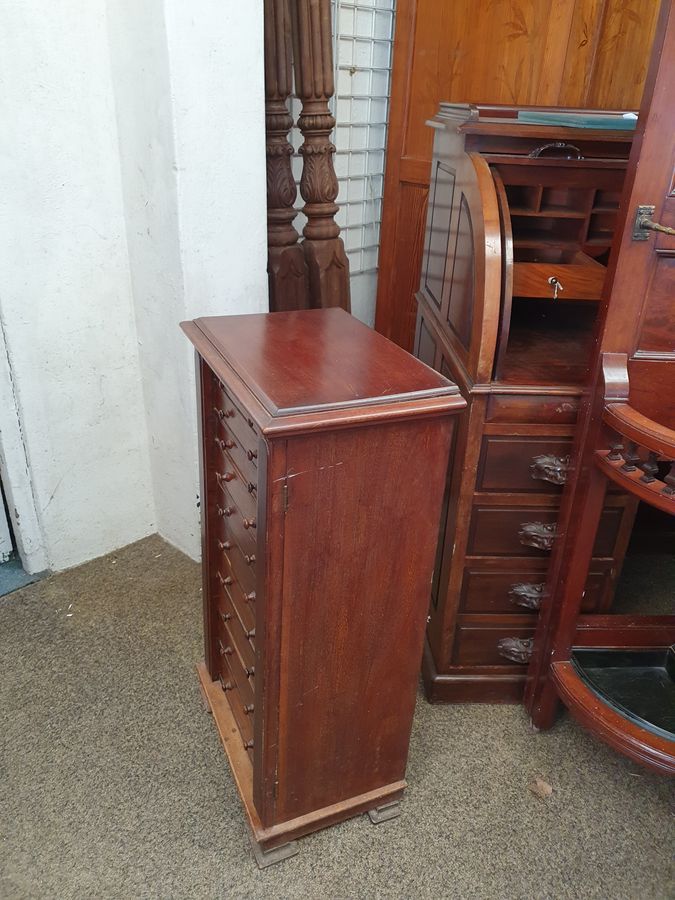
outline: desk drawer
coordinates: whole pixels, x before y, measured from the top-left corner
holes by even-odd
[[[517,395],[496,394],[489,397],[486,419],[488,422],[503,423],[542,424],[557,424],[562,425],[575,424],[577,418],[580,400],[578,396],[566,395],[559,396],[553,395]]]
[[[223,658],[220,677],[220,683],[230,706],[239,730],[243,744],[252,759],[254,724],[254,704],[245,697],[239,689],[233,675],[226,658]]]
[[[221,488],[220,495],[216,498],[215,513],[217,521],[216,532],[221,540],[232,540],[237,543],[243,554],[250,556],[257,554],[257,521],[255,517],[247,516],[239,509],[227,489]]]
[[[234,640],[229,627],[234,617],[232,612],[221,602],[215,611],[217,618],[217,641],[216,646],[219,657],[222,663],[226,662],[245,703],[253,703],[255,688],[255,672],[253,667],[245,664]]]
[[[222,465],[214,471],[215,479],[222,491],[227,491],[240,511],[244,514],[246,519],[255,519],[257,511],[257,486],[255,482],[246,481],[238,469],[223,455],[219,461]]]
[[[548,566],[537,569],[521,566],[508,570],[496,568],[489,569],[467,566],[464,572],[460,608],[462,613],[472,613],[537,614],[542,599]],[[611,563],[599,561],[593,563],[587,581],[585,594],[582,604],[582,611],[588,613],[598,610],[610,575]]]
[[[534,620],[518,616],[484,617],[484,621],[477,617],[460,617],[456,633],[453,660],[453,665],[476,666],[516,666],[526,669],[528,659],[523,655],[523,659],[517,659],[513,647],[510,651],[499,643],[509,639],[526,642],[532,640],[535,630]],[[529,648],[529,644],[523,644],[522,649],[525,654]]]
[[[253,451],[245,448],[239,439],[224,421],[219,421],[216,426],[215,443],[225,458],[231,460],[238,468],[245,478],[257,484],[258,479],[257,456],[253,457]],[[217,453],[214,459],[219,460]]]
[[[550,298],[554,303],[555,283],[558,287],[556,298],[562,300],[599,300],[602,292],[606,269],[580,252],[574,255],[578,261],[564,262],[515,262],[513,266],[513,296],[537,298]],[[550,279],[556,279],[554,284]]]
[[[500,436],[486,435],[483,440],[480,459],[477,490],[495,492],[524,492],[560,494],[566,480],[573,438],[538,436]]]
[[[548,557],[553,545],[558,512],[556,508],[528,507],[484,507],[476,506],[473,511],[470,528],[468,556],[483,556]],[[609,557],[613,555],[624,509],[620,506],[604,509],[600,522],[593,555],[599,557]]]
[[[257,427],[253,421],[239,406],[229,394],[217,377],[213,374],[214,386],[214,411],[218,420],[231,430],[240,443],[246,455],[251,450],[251,460],[257,459],[259,441],[260,437]]]

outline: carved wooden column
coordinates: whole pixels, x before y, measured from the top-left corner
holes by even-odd
[[[289,0],[264,0],[264,27],[266,114],[267,196],[268,265],[270,311],[276,311],[309,308],[310,304],[308,273],[303,249],[298,242],[300,236],[292,223],[297,214],[294,208],[297,192],[291,166],[292,147],[287,137],[293,123],[287,103],[292,87],[291,48],[292,44]]]
[[[350,311],[349,266],[339,228],[333,219],[337,211],[338,184],[333,165],[334,146],[329,139],[336,122],[329,110],[328,103],[334,91],[331,15],[330,0],[290,0],[292,13],[294,58],[295,92],[302,102],[302,112],[298,123],[304,139],[300,152],[303,158],[303,170],[300,188],[305,205],[303,210],[308,220],[303,232],[303,247],[308,267],[312,307],[340,306]]]

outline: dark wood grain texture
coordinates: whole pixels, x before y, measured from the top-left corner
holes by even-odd
[[[672,237],[652,234],[646,242],[633,239],[633,224],[637,205],[653,201],[656,221],[671,223],[675,214],[673,183],[675,157],[672,136],[675,125],[672,92],[675,81],[675,8],[670,1],[660,4],[660,21],[619,216],[619,231],[612,255],[600,313],[599,335],[576,437],[574,473],[563,494],[559,526],[561,536],[554,546],[547,588],[549,598],[540,615],[526,693],[526,705],[535,726],[548,729],[554,722],[560,697],[587,728],[632,759],[662,771],[675,771],[675,740],[656,740],[590,690],[570,664],[571,651],[578,638],[581,587],[590,566],[590,553],[608,484],[616,481],[630,495],[675,514],[670,476],[660,477],[659,461],[672,462],[675,409],[671,387],[675,370],[675,350],[665,312],[668,307],[671,320],[675,249]],[[605,621],[603,638],[595,638],[594,647],[631,647],[648,622],[638,618],[627,627]],[[661,647],[673,639],[674,615],[651,632],[649,647]]]
[[[212,709],[244,803],[255,840],[264,851],[339,820],[396,801],[402,794],[438,527],[455,414],[465,406],[456,386],[341,310],[329,309],[199,320],[183,325],[199,353],[203,471],[205,666],[200,669],[201,682]]]
[[[511,702],[522,697],[534,624],[532,617],[546,597],[527,595],[533,572],[542,588],[554,541],[562,491],[570,475],[574,428],[592,351],[599,296],[606,273],[605,263],[632,137],[624,132],[529,126],[517,121],[517,109],[444,104],[435,118],[431,192],[418,301],[415,354],[456,381],[468,403],[458,429],[453,468],[449,476],[432,589],[424,679],[428,698],[435,700]],[[597,539],[589,545],[593,565],[584,580],[584,610],[604,612],[611,603],[637,502],[615,492],[604,496]],[[584,159],[532,156],[542,145],[558,140],[577,143]],[[614,210],[599,233],[594,216]]]
[[[655,0],[499,0],[477,4],[469,0],[398,0],[380,251],[376,328],[406,348],[412,347],[415,315],[414,295],[419,288],[426,206],[430,178],[433,135],[425,124],[442,102],[634,109],[639,106],[658,9]]]

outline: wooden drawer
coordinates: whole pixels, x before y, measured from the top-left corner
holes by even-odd
[[[510,638],[527,641],[533,638],[535,629],[534,620],[520,616],[484,617],[469,617],[459,616],[452,661],[454,665],[473,666],[514,666],[526,670],[527,660],[519,662],[505,656],[499,645],[500,641]]]
[[[606,269],[583,253],[576,252],[570,262],[561,261],[541,262],[516,262],[513,266],[513,296],[554,299],[554,285],[550,284],[550,279],[555,279],[562,288],[558,287],[558,298],[562,300],[599,300],[603,287]]]
[[[216,599],[218,610],[228,635],[233,642],[243,668],[247,676],[255,672],[255,632],[246,628],[242,621],[242,615],[234,603],[228,589],[224,589]]]
[[[221,493],[218,497],[215,504],[216,532],[221,540],[234,540],[245,555],[256,555],[257,549],[257,519],[245,516],[237,506],[227,489],[221,488]]]
[[[252,761],[253,755],[254,705],[240,691],[235,681],[226,659],[224,659],[221,674],[220,682],[234,716],[242,741]]]
[[[221,456],[222,466],[214,471],[214,477],[221,490],[227,490],[235,504],[247,519],[255,519],[257,512],[257,486],[255,482],[246,481],[238,469],[224,455]]]
[[[506,492],[561,493],[565,480],[573,438],[538,436],[510,437],[486,435],[483,440],[481,452],[477,487],[478,491]]]
[[[256,591],[256,553],[244,553],[234,540],[223,540],[218,538],[217,542],[218,550],[222,553],[228,572],[239,585],[244,595]]]
[[[468,555],[485,556],[548,557],[553,543],[558,513],[557,509],[537,507],[477,507],[473,510],[468,543]],[[624,510],[621,506],[603,510],[594,549],[594,557],[612,557]]]
[[[522,566],[508,570],[467,567],[464,574],[460,604],[460,611],[464,613],[474,613],[537,614],[545,583],[547,566],[536,570]],[[587,580],[582,607],[582,612],[594,612],[599,608],[604,592],[611,564],[603,561],[598,561],[593,564]]]
[[[217,626],[217,646],[219,657],[223,665],[227,662],[228,670],[232,675],[245,703],[254,703],[255,681],[254,667],[245,665],[229,627],[232,619],[225,620],[228,615],[233,616],[232,612],[227,610],[221,603],[215,611],[218,619]]]
[[[249,480],[257,484],[258,478],[257,451],[245,448],[239,439],[224,421],[219,421],[216,426],[215,442],[217,446],[224,455],[233,461],[243,475]]]
[[[225,593],[234,606],[245,632],[249,633],[255,629],[255,591],[244,592],[239,584],[227,559],[223,556],[219,562],[216,571],[216,579],[218,583],[217,596]]]
[[[211,375],[214,382],[214,410],[219,421],[227,426],[239,441],[245,452],[250,451],[257,457],[260,435],[254,422],[238,405],[215,375]]]
[[[486,419],[488,422],[507,423],[542,424],[575,424],[577,418],[580,400],[578,396],[566,395],[517,395],[496,394],[490,396],[488,400]]]

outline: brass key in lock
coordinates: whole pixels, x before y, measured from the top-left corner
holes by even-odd
[[[564,289],[563,285],[560,283],[556,276],[553,275],[548,278],[548,282],[553,288],[553,298],[555,301],[558,297],[558,291],[562,292]]]

